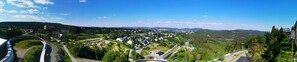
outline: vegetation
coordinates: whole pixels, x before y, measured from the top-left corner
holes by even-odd
[[[263,36],[258,36],[264,34],[263,32],[250,30],[215,30],[193,29],[193,30],[197,31],[191,34],[181,33],[180,34],[178,29],[176,32],[171,32],[177,30],[172,28],[167,28],[173,31],[168,31],[156,32],[159,30],[150,29],[128,28],[113,28],[91,27],[80,27],[55,23],[33,22],[14,22],[16,23],[8,22],[0,22],[0,38],[10,38],[16,36],[22,35],[27,29],[33,29],[33,32],[28,34],[41,37],[49,41],[51,37],[58,39],[65,43],[68,47],[71,53],[76,57],[86,58],[90,59],[101,60],[107,62],[128,62],[128,57],[132,59],[140,59],[147,55],[150,51],[155,50],[160,50],[164,52],[169,49],[176,45],[180,46],[184,46],[185,42],[189,42],[190,46],[195,48],[193,50],[187,49],[182,49],[172,56],[168,58],[169,61],[184,62],[204,61],[208,61],[212,60],[216,58],[221,58],[226,53],[240,50],[244,48],[248,48],[250,52],[251,58],[255,61],[281,61],[286,60],[283,58],[290,58],[289,54],[290,55],[295,54],[289,51],[291,48],[289,42],[284,42],[289,40],[287,33],[282,32],[282,29],[279,30],[274,28],[271,33],[267,33]],[[36,40],[27,40],[16,43],[16,47],[27,48],[36,45],[41,45],[42,43]],[[140,48],[143,48],[141,54],[136,53],[135,50],[130,51],[131,55],[129,56],[129,50],[130,49],[134,49],[135,45],[140,45]],[[79,42],[80,40],[91,39],[93,38],[99,38],[105,40],[109,42],[100,43],[100,41],[87,41]],[[142,44],[141,41],[145,39],[145,37],[149,37],[149,39],[152,43],[147,46]],[[59,54],[64,58],[66,62],[71,61],[66,53],[59,51]],[[121,38],[123,37],[127,37],[125,41],[121,42],[115,42],[114,40],[117,38]],[[126,44],[127,40],[134,40],[133,44]],[[175,35],[172,37],[168,37],[163,39],[163,37],[171,34]],[[145,34],[149,32],[154,32],[154,35]],[[68,33],[62,33],[62,30],[70,31]],[[43,29],[46,24],[47,29]],[[250,40],[249,39],[254,36],[257,36]],[[158,39],[162,37],[162,41]],[[192,30],[191,28],[186,30]]]
[[[133,50],[131,52],[130,58],[135,60],[138,59],[143,59],[145,58],[141,55],[135,52],[137,51]]]
[[[293,52],[296,52],[296,47],[293,42],[293,45],[295,49],[292,51],[292,44],[289,40],[289,34],[283,31],[283,28],[277,29],[273,26],[272,31],[269,33],[265,33],[265,35],[261,36],[259,36],[252,38],[247,46],[249,51],[250,56],[251,54],[250,59],[254,62],[275,62],[273,61],[280,62],[278,61],[285,62],[289,62],[293,59],[291,58],[294,53]]]
[[[58,54],[59,52],[60,56],[64,59],[64,62],[72,62],[72,61],[67,53],[63,50],[59,49]]]
[[[27,48],[38,45],[42,45],[42,42],[39,40],[24,40],[17,42],[15,45],[15,47],[22,48]]]
[[[17,29],[13,29],[9,30],[5,29],[0,29],[0,38],[3,38],[8,39],[13,37],[22,35],[23,33],[21,30]]]
[[[41,51],[42,53],[42,46],[35,46],[37,47],[33,47],[26,55],[23,60],[23,62],[39,62]]]
[[[190,62],[193,61],[210,61],[216,58],[221,58],[226,54],[230,52],[236,51],[242,49],[242,48],[250,37],[256,36],[258,35],[262,35],[262,32],[258,31],[254,31],[236,30],[223,30],[219,31],[207,30],[199,30],[194,33],[189,35],[182,34],[178,34],[183,38],[190,39],[188,40],[189,44],[194,45],[192,46],[196,48],[195,49],[191,51],[187,50],[181,50],[168,60],[180,62],[178,60]]]
[[[81,44],[77,43],[76,45],[69,45],[68,47],[73,55],[77,57],[87,58],[92,59],[101,60],[103,58],[104,54],[107,50],[103,48],[91,48],[87,46],[85,46]]]
[[[110,51],[106,52],[102,60],[104,62],[128,62],[128,54],[127,53],[112,51],[113,50],[108,50]]]
[[[196,52],[192,52],[192,51],[185,48],[182,49],[177,52],[179,53],[174,54],[174,55],[169,57],[169,61],[172,62],[195,62],[197,58],[198,60],[200,58],[198,54],[198,57],[196,56],[197,54]]]

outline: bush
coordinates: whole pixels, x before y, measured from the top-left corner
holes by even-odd
[[[126,54],[122,52],[114,51],[111,50],[106,53],[105,54],[103,58],[102,59],[103,62],[128,62],[128,58],[127,54]]]

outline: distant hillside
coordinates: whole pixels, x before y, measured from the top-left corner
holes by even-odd
[[[0,22],[0,28],[14,28],[29,29],[43,29],[46,24],[47,28],[51,28],[64,29],[72,29],[76,28],[76,26],[66,25],[58,23],[54,23],[44,22]]]
[[[222,39],[226,40],[241,39],[247,39],[247,38],[259,35],[262,35],[266,32],[254,30],[199,30],[194,33],[190,35],[193,37],[203,39],[207,38]]]
[[[245,38],[250,36],[261,35],[265,33],[261,31],[251,30],[211,30],[199,28],[177,28],[159,27],[83,27],[84,30],[97,30],[102,31],[117,30],[121,30],[126,29],[124,30],[137,29],[151,29],[156,30],[154,29],[161,30],[175,31],[178,30],[184,30],[197,31],[193,34],[196,35],[200,35],[197,37],[205,38],[209,37],[214,38],[233,39],[234,38],[243,37]],[[75,26],[62,24],[58,23],[40,22],[0,22],[0,28],[13,28],[28,29],[32,29],[36,30],[40,29],[44,29],[44,25],[45,26],[49,29],[59,30],[64,29],[68,29],[74,31],[77,29],[81,29],[81,27],[79,26]]]
[[[0,22],[0,28],[3,29],[11,28],[22,29],[33,29],[35,33],[36,32],[44,32],[44,28],[46,25],[46,31],[52,32],[54,31],[69,30],[70,33],[77,33],[75,34],[82,33],[110,33],[115,31],[128,30],[135,30],[135,28],[131,29],[133,28],[126,28],[110,27],[85,27],[79,26],[67,25],[58,23],[42,22]]]

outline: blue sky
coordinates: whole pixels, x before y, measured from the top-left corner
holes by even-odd
[[[290,27],[294,24],[297,19],[297,0],[0,0],[0,21],[27,21],[50,22],[54,22],[73,25],[84,26],[112,27],[164,27],[187,28],[202,28],[220,30],[247,29],[260,30],[265,31],[269,31],[274,24],[277,27]]]

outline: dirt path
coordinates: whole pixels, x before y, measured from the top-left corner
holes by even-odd
[[[72,61],[73,62],[78,62],[73,56],[70,52],[66,46],[67,45],[63,45],[63,48],[69,56]]]

